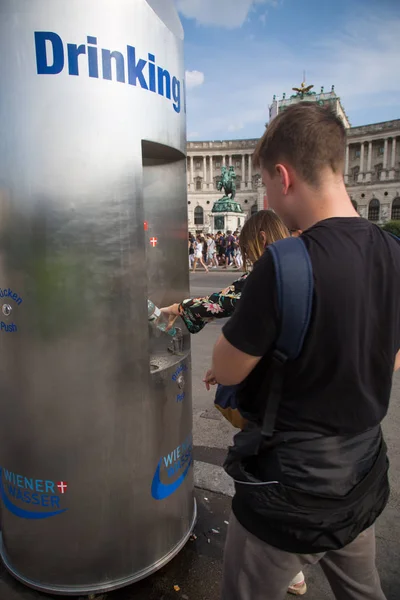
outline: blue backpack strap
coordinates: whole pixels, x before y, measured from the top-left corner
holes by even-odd
[[[280,316],[280,331],[275,350],[287,359],[292,360],[299,357],[309,325],[311,316],[313,295],[313,271],[309,255],[306,246],[301,238],[292,237],[274,243],[268,247],[272,255],[275,268],[277,293]]]
[[[296,359],[301,352],[306,334],[310,323],[313,298],[313,272],[310,258],[306,246],[301,238],[292,237],[280,240],[268,246],[274,262],[278,305],[280,320],[280,329],[273,353],[271,367],[272,371],[267,378],[270,384],[266,408],[264,415],[262,430],[262,435],[266,438],[272,437],[282,392],[284,367],[287,361]]]

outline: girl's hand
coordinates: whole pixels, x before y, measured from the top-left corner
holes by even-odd
[[[179,308],[179,304],[173,304],[172,306],[166,307],[160,309],[160,312],[168,316],[169,318],[168,324],[166,328],[167,332],[171,330],[178,316],[180,316]]]
[[[168,307],[160,308],[161,313],[163,313],[169,316],[173,316],[177,317],[180,315],[179,308],[180,305],[177,302],[176,304],[172,304],[172,305]]]

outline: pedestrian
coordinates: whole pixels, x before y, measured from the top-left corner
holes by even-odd
[[[208,233],[206,243],[207,241],[207,259],[206,263],[208,267],[215,268],[218,266],[218,262],[216,256],[216,245],[213,234]]]
[[[196,240],[194,244],[194,257],[193,272],[197,271],[196,270],[197,262],[201,262],[200,263],[206,272],[208,272],[208,269],[204,261],[203,256],[203,249],[204,243],[203,239],[201,235],[197,235]]]
[[[189,270],[193,269],[194,255],[194,248],[195,238],[189,233],[188,239],[188,243],[189,263]]]
[[[235,239],[234,244],[233,260],[234,264],[234,268],[236,268],[241,269],[243,264],[241,253],[240,242],[240,237],[239,232],[235,232],[233,235]]]
[[[207,249],[208,251],[207,244],[207,240],[204,234],[200,234],[201,239],[202,243],[202,249],[203,259],[205,263],[206,265],[207,263]]]
[[[272,352],[279,330],[276,298],[277,288],[272,253],[266,252],[248,277],[239,304],[215,346],[210,377],[223,385],[241,385],[237,404],[252,426],[239,435],[243,447],[232,446],[225,466],[229,470],[236,452],[241,454],[237,464],[242,470],[244,483],[236,483],[224,556],[222,600],[283,600],[289,581],[306,565],[320,563],[337,600],[385,600],[375,562],[375,521],[385,508],[389,495],[387,450],[380,425],[388,410],[393,371],[400,367],[400,243],[376,225],[360,217],[353,207],[344,184],[344,165],[346,134],[342,121],[329,109],[307,102],[290,106],[271,121],[255,152],[254,161],[260,167],[270,206],[283,220],[290,230],[300,230],[310,258],[314,276],[313,309],[303,348],[298,358],[284,365],[273,439],[250,449],[246,444],[250,435],[261,440],[260,423],[264,420]]]
[[[220,231],[217,233],[218,245],[218,254],[219,266],[224,266],[225,264],[225,257],[226,239],[225,235],[221,232]]]
[[[189,332],[193,334],[198,333],[209,323],[215,319],[230,317],[238,305],[249,271],[224,290],[216,292],[207,297],[199,298],[191,298],[164,308],[160,311],[170,317],[170,328],[174,323],[176,317],[181,316]],[[262,210],[250,218],[243,227],[240,238],[240,242],[245,265],[249,267],[258,261],[263,254],[266,246],[280,239],[289,238],[289,232],[277,215],[269,210]],[[296,595],[303,595],[307,589],[304,574],[300,571],[288,586],[289,593]],[[238,419],[234,425],[240,427],[244,421]]]
[[[234,261],[235,263],[235,267],[239,269],[240,270],[243,266],[243,261],[241,251],[240,244],[238,241],[238,246],[236,250],[235,251]]]
[[[225,246],[225,264],[224,268],[226,268],[231,265],[232,261],[233,263],[233,259],[234,247],[235,239],[232,234],[232,231],[228,230],[226,233]]]

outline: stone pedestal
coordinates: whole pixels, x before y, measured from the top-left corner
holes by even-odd
[[[233,232],[242,228],[245,221],[245,213],[240,214],[236,213],[224,212],[226,213],[221,213],[213,214],[212,218],[211,229],[213,233],[220,231],[224,233],[229,230]]]
[[[211,230],[215,233],[219,231],[225,232],[229,230],[233,232],[237,229],[241,229],[245,221],[245,215],[239,203],[227,196],[225,196],[214,203],[211,215]]]

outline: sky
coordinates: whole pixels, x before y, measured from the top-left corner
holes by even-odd
[[[274,94],[281,99],[283,92],[288,97],[293,93],[291,88],[300,86],[305,71],[307,84],[314,84],[314,91],[319,92],[322,85],[327,92],[333,84],[352,126],[362,125],[400,118],[400,0],[283,0],[174,0],[185,31],[185,60],[186,70],[188,140],[212,140],[257,138],[261,136],[268,117],[268,109]]]

